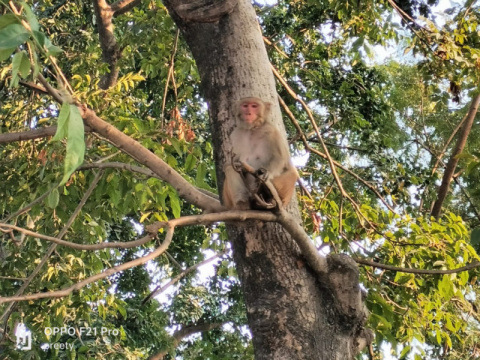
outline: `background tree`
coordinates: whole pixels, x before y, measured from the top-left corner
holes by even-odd
[[[4,234],[0,249],[1,357],[6,358],[38,357],[43,358],[232,358],[345,359],[360,357],[358,345],[370,334],[364,328],[365,315],[358,286],[361,282],[370,314],[367,325],[376,333],[367,357],[382,358],[381,344],[390,343],[400,357],[456,359],[479,358],[476,267],[479,259],[478,129],[475,125],[478,60],[477,8],[472,2],[445,11],[449,18],[438,19],[432,3],[281,2],[254,10],[246,1],[191,2],[187,1],[95,1],[91,4],[78,1],[61,2],[1,3],[0,32],[0,126],[1,176],[0,229]],[[301,168],[302,188],[289,213],[224,212],[215,194],[223,182],[222,166],[228,153],[235,101],[244,96],[258,96],[274,104],[273,120],[278,127],[284,122],[292,152],[307,161]],[[29,351],[14,349],[15,326],[23,322],[33,333],[34,347]],[[404,53],[403,61],[372,65],[377,44]],[[76,335],[47,335],[43,329],[66,325],[76,329]],[[79,333],[84,326],[119,331],[102,337]],[[200,264],[217,260],[212,277],[196,276]],[[67,351],[47,349],[45,343],[71,343]],[[360,280],[352,259],[360,265]],[[323,257],[325,253],[351,255]]]

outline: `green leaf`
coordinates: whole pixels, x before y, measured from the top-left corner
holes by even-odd
[[[400,355],[400,359],[404,359],[408,354],[411,350],[411,345],[407,345],[409,346],[405,346],[402,351]]]
[[[55,56],[63,52],[63,51],[60,47],[53,45],[50,44],[47,48],[48,52],[47,55],[50,55]]]
[[[480,167],[480,161],[473,161],[468,164],[466,171],[467,174],[472,174],[474,170]]]
[[[20,3],[23,7],[26,14],[27,21],[33,31],[38,31],[39,29],[39,25],[38,21],[36,17],[29,6],[23,1],[20,2]]]
[[[454,289],[453,284],[448,275],[443,275],[442,280],[438,283],[438,287],[440,295],[447,301],[448,301],[453,297],[454,293]]]
[[[15,49],[15,47],[7,49],[0,49],[0,62],[5,60],[9,58]]]
[[[30,36],[29,32],[20,24],[11,24],[6,27],[0,31],[0,49],[7,49],[14,48],[20,45],[26,41]]]
[[[207,171],[206,167],[204,163],[200,163],[198,166],[197,170],[196,179],[196,185],[199,187],[203,187],[205,183],[205,179]]]
[[[15,23],[19,24],[20,23],[18,18],[13,14],[5,14],[7,15],[0,16],[0,30],[6,27],[11,24]]]
[[[63,50],[57,46],[56,46],[52,44],[50,39],[43,33],[39,31],[34,31],[34,36],[40,45],[42,49],[46,49],[47,53],[47,55],[52,55],[54,56],[62,52],[63,52]]]
[[[124,318],[128,317],[127,316],[127,312],[124,306],[121,304],[117,302],[115,303],[115,307],[122,316]]]
[[[369,58],[373,58],[374,54],[373,55],[373,50],[369,43],[368,42],[364,42],[364,48],[366,53]]]
[[[179,140],[176,140],[178,139],[172,137],[172,138],[169,139],[172,145],[175,149],[178,155],[179,154],[181,157],[183,154],[182,150],[181,148]]]
[[[67,131],[68,121],[70,114],[70,104],[64,102],[62,105],[58,118],[57,130],[54,136],[51,140],[52,142],[55,141],[59,141],[67,137]]]
[[[46,38],[45,34],[39,31],[33,31],[34,38],[36,39],[42,48],[45,44]]]
[[[471,236],[470,241],[471,245],[477,248],[480,244],[480,228],[476,228],[471,232]]]
[[[84,345],[83,345],[79,347],[77,351],[79,353],[86,353],[88,351],[89,347]]]
[[[69,119],[68,122],[68,130],[67,147],[65,161],[64,177],[63,178],[61,184],[63,184],[67,182],[71,174],[75,171],[78,166],[82,165],[84,158],[85,149],[84,132],[84,127],[83,120],[77,107],[75,106],[71,106]]]
[[[52,209],[54,209],[58,206],[59,202],[59,193],[57,188],[56,188],[47,196],[46,201],[46,206]]]
[[[12,77],[17,75],[19,73],[22,78],[26,78],[28,75],[30,71],[30,62],[27,55],[25,51],[22,51],[15,54],[12,61]]]
[[[175,193],[170,193],[169,195],[171,208],[174,216],[175,218],[179,218],[181,213],[181,209],[180,202],[178,195]]]
[[[10,88],[13,88],[17,86],[19,82],[19,75],[24,78],[29,75],[30,67],[30,63],[28,58],[25,52],[22,51],[15,54],[12,61],[12,78],[10,84]]]
[[[354,51],[358,51],[359,47],[363,45],[364,41],[364,37],[362,36],[361,35],[358,39],[353,42],[352,46],[352,50]]]
[[[195,159],[196,160],[194,156],[190,153],[187,157],[185,167],[185,171],[188,172],[194,169],[196,163]]]

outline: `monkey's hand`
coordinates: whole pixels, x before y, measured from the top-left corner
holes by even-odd
[[[243,163],[238,155],[233,155],[231,160],[231,164],[233,168],[237,173],[241,173],[242,171],[242,163]]]
[[[241,159],[237,156],[233,157],[232,158],[232,166],[235,171],[241,174],[251,174],[256,175],[256,170],[247,163]]]
[[[268,171],[264,168],[260,168],[256,170],[254,175],[263,182],[266,182],[268,179],[269,175]]]

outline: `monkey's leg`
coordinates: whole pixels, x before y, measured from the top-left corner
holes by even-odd
[[[276,189],[284,207],[289,203],[293,194],[295,190],[295,184],[297,180],[298,176],[296,169],[292,168],[273,179],[272,178],[272,182],[275,188]]]
[[[246,210],[250,208],[249,203],[249,199],[250,195],[249,191],[245,185],[241,175],[237,173],[231,165],[227,165],[224,170],[225,174],[225,179],[223,191],[223,200],[226,207],[233,209]]]

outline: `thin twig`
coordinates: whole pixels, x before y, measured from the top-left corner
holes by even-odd
[[[171,286],[179,281],[187,275],[200,267],[213,261],[217,259],[226,254],[228,250],[226,249],[221,252],[190,267],[183,271],[164,285],[159,285],[147,296],[146,296],[142,302],[143,305],[154,297],[162,293]]]
[[[59,184],[56,184],[48,190],[43,194],[34,200],[23,208],[16,211],[15,213],[11,214],[1,221],[6,223],[7,222],[16,217],[28,211],[35,205],[39,203],[45,199],[53,190],[57,188]]]
[[[290,119],[300,135],[301,138],[306,150],[311,152],[327,160],[327,155],[311,147],[310,146],[307,139],[299,125],[297,120],[284,101],[279,95],[278,97],[280,103],[284,109],[287,115]],[[370,184],[365,180],[351,170],[345,167],[339,163],[333,160],[334,165],[347,173],[352,176],[373,192],[391,212],[396,213],[395,211],[381,195],[375,187]]]
[[[287,83],[276,69],[275,69],[272,64],[271,68],[275,76],[291,96],[294,99],[300,103],[305,111],[314,129],[318,139],[324,151],[325,155],[330,167],[332,174],[336,182],[342,196],[347,198],[353,207],[359,219],[360,223],[362,223],[362,218],[368,223],[371,228],[375,228],[374,224],[363,214],[359,206],[353,199],[344,189],[341,181],[336,171],[334,161],[330,155],[327,147],[324,142],[315,120],[312,113],[310,109],[303,99],[295,93],[291,87]]]
[[[4,314],[8,312],[10,307],[14,307],[15,301],[22,301],[35,300],[45,298],[57,298],[66,296],[77,290],[89,284],[107,277],[118,272],[143,264],[161,255],[166,251],[172,240],[175,226],[197,225],[222,221],[243,221],[253,219],[273,222],[277,220],[277,216],[269,212],[249,211],[228,211],[221,213],[213,213],[194,216],[188,216],[172,220],[162,223],[155,223],[146,227],[147,232],[151,234],[156,234],[160,228],[167,228],[167,232],[166,237],[162,245],[149,254],[136,259],[108,269],[101,273],[92,276],[65,289],[46,293],[39,293],[22,296],[20,295],[25,289],[31,281],[33,273],[17,292],[15,296],[7,297],[0,297],[0,304],[4,303],[11,302]],[[49,250],[50,254],[54,250],[57,244],[53,244]],[[71,225],[70,220],[61,233],[65,229]],[[290,221],[294,223],[293,227],[298,226],[293,219]],[[39,266],[43,265],[46,256],[44,258]]]
[[[474,269],[480,267],[480,262],[478,261],[474,262],[470,264],[456,269],[440,270],[417,269],[396,267],[391,265],[382,264],[364,259],[358,258],[353,258],[354,261],[361,264],[378,268],[388,270],[407,273],[422,274],[430,275],[445,274],[453,274]]]
[[[103,171],[99,171],[99,172],[95,177],[90,186],[84,195],[74,211],[57,237],[60,239],[64,236],[78,215],[88,199],[95,188],[103,173]],[[40,271],[43,266],[48,260],[56,248],[57,244],[52,244],[48,249],[46,253],[33,271],[28,277],[22,285],[17,291],[15,296],[19,296],[23,293],[33,280]],[[7,321],[12,309],[15,305],[15,302],[11,302],[7,307],[0,318],[0,322]]]
[[[107,242],[87,245],[75,243],[68,241],[62,240],[57,237],[53,237],[45,235],[22,228],[17,226],[4,223],[0,223],[0,232],[6,233],[15,230],[21,233],[31,237],[46,240],[55,244],[79,250],[86,251],[90,251],[101,250],[109,248],[124,249],[140,246],[144,244],[153,239],[153,237],[149,235],[143,237],[137,240],[125,242]]]

